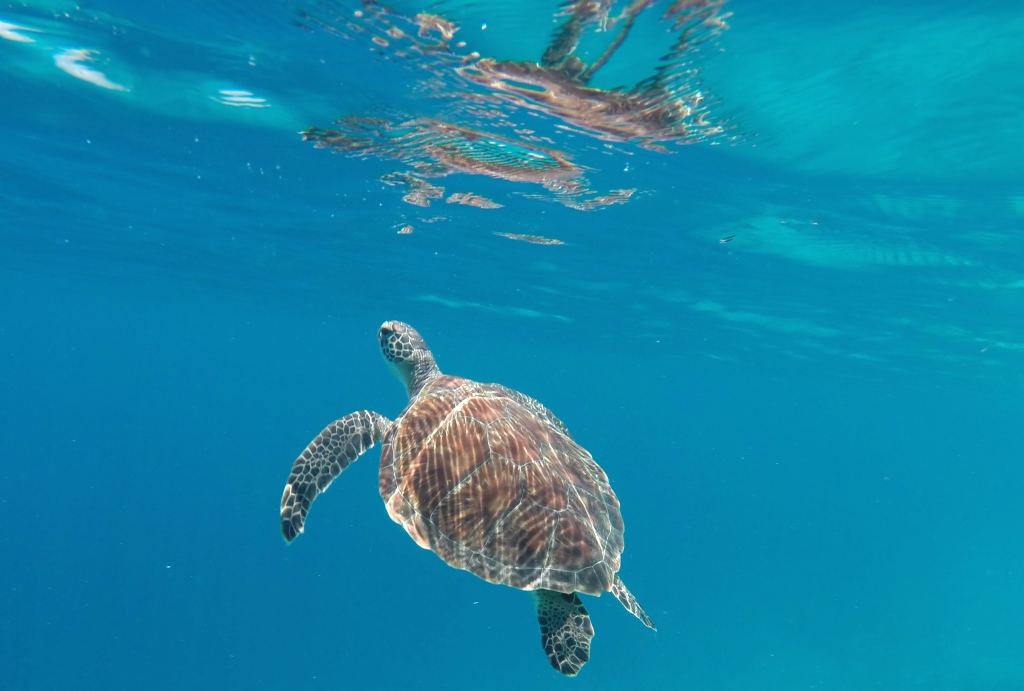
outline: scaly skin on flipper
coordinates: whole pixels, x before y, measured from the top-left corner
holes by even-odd
[[[538,590],[533,593],[541,635],[542,646],[553,668],[567,676],[575,676],[590,658],[590,642],[593,637],[594,632],[589,615],[578,595],[574,593],[567,594],[548,590]]]
[[[350,414],[330,424],[315,438],[295,461],[282,496],[280,513],[282,533],[286,541],[290,542],[304,530],[305,518],[314,499],[328,487],[349,465],[381,439],[384,433],[392,424],[390,420],[379,414],[371,411],[358,411]]]

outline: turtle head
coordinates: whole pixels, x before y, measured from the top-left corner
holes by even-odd
[[[405,386],[408,394],[412,398],[428,383],[441,374],[433,356],[421,335],[411,326],[399,321],[387,321],[380,327],[378,338],[384,358],[393,372]]]

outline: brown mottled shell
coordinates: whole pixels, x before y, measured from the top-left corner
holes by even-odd
[[[618,502],[605,474],[585,449],[513,399],[501,387],[444,375],[427,385],[394,423],[384,439],[379,480],[380,491],[392,519],[401,524],[418,544],[435,552],[451,566],[467,570],[488,581],[526,590],[540,589],[598,594],[611,588],[623,547],[623,525]]]

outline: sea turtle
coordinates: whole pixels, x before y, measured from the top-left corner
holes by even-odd
[[[594,629],[578,593],[597,595],[610,590],[624,607],[652,629],[656,627],[617,575],[624,543],[620,506],[605,474],[587,451],[575,442],[563,422],[538,401],[509,388],[442,374],[421,335],[406,323],[391,321],[382,324],[377,336],[386,361],[407,389],[410,401],[396,421],[367,410],[350,413],[327,426],[295,460],[281,499],[281,529],[288,543],[302,532],[310,505],[348,465],[379,441],[383,441],[378,485],[389,515],[422,547],[432,550],[451,566],[469,571],[489,582],[529,591],[535,604],[543,646],[553,668],[574,677],[588,659]]]

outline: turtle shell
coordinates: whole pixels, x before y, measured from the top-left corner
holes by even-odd
[[[509,396],[507,388],[443,375],[426,386],[399,417],[384,438],[379,481],[380,492],[391,518],[402,525],[418,544],[435,552],[449,565],[469,571],[490,582],[526,590],[541,589],[596,594],[611,588],[623,547],[623,524],[617,499],[604,472],[588,452],[545,420]]]

